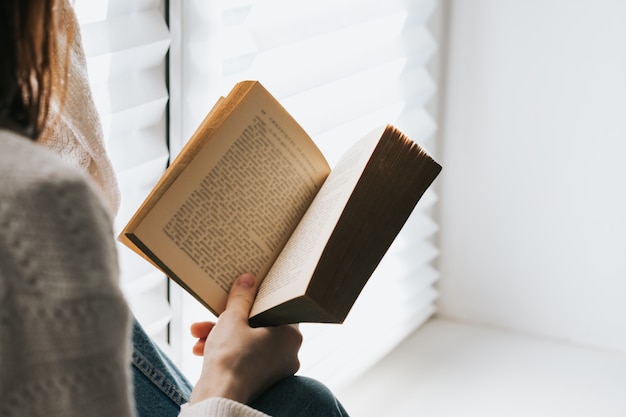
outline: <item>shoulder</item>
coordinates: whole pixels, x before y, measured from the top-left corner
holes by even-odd
[[[100,200],[100,196],[92,181],[85,173],[64,161],[44,146],[8,131],[0,129],[0,145],[3,149],[0,153],[0,195],[4,204],[19,204],[24,209],[46,209],[64,205],[75,204],[79,206],[90,206],[95,212],[101,212],[104,207]],[[112,224],[112,220],[105,210],[104,215],[107,219]],[[36,210],[42,212],[45,210]]]
[[[65,181],[78,181],[83,182],[85,177],[80,171],[65,162],[53,152],[38,143],[9,131],[0,129],[0,145],[3,149],[0,153],[0,179],[3,183],[2,191],[7,192],[14,191],[42,182],[52,184]]]
[[[3,400],[0,404],[0,415],[95,415],[99,414],[130,415],[129,386],[127,349],[130,314],[117,282],[118,277],[116,251],[111,218],[87,176],[77,169],[65,163],[51,151],[38,144],[6,131],[0,131],[0,306],[0,335],[3,370],[0,374]],[[77,392],[81,393],[79,402],[58,401]],[[80,410],[81,405],[89,404],[88,410]]]
[[[81,275],[83,285],[102,280],[95,275],[105,275],[111,278],[116,277],[117,258],[113,229],[113,221],[97,190],[87,175],[60,159],[55,153],[36,143],[7,131],[0,131],[0,144],[2,148],[0,155],[0,249],[7,253],[2,263],[4,268],[9,267],[9,260],[31,259],[31,263],[36,260],[43,275],[52,275],[53,269],[45,269],[44,265],[53,265],[59,272],[56,277],[48,276],[46,282],[51,283]]]

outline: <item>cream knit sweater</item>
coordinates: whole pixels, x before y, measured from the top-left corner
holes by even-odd
[[[110,214],[93,183],[82,171],[70,166],[47,149],[27,139],[0,129],[0,269],[0,417],[45,416],[74,417],[129,417],[135,414],[130,377],[129,310],[119,289],[116,251]],[[219,398],[212,398],[191,406],[183,406],[180,417],[216,416],[252,417],[265,415],[242,404]]]
[[[25,138],[0,130],[0,307],[0,415],[4,417],[21,416],[131,416],[134,411],[128,374],[129,366],[129,312],[117,283],[118,272],[111,217],[94,187],[87,182],[83,173],[69,166],[48,150]]]
[[[5,130],[0,131],[0,265],[0,416],[126,417],[134,416],[130,371],[129,311],[118,284],[117,257],[113,232],[113,217],[119,204],[119,195],[113,169],[104,149],[100,124],[91,96],[78,25],[71,6],[66,0],[60,3],[62,26],[76,33],[71,47],[67,97],[65,105],[53,104],[53,111],[61,114],[56,123],[42,135],[41,143],[36,143]],[[183,406],[180,417],[214,416],[251,417],[266,416],[242,404],[214,397],[192,406]]]

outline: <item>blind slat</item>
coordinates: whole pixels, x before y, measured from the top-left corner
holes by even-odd
[[[266,2],[263,7],[253,7],[244,23],[248,25],[255,38],[262,49],[268,49],[276,47],[284,43],[296,41],[321,34],[335,32],[347,27],[378,19],[383,16],[407,10],[407,2],[403,0],[388,0],[383,2],[376,0],[367,0],[361,1],[357,4],[353,2],[327,0],[312,2],[295,2],[287,0],[275,0]],[[415,1],[413,6],[416,10],[424,12],[420,15],[426,19],[431,13],[425,9],[433,7],[433,1]],[[284,33],[290,33],[288,37],[280,35]]]
[[[321,33],[302,39],[288,38],[289,42],[284,42],[273,45],[263,41],[263,36],[274,32],[255,33],[255,31],[242,25],[225,27],[224,36],[229,42],[229,46],[225,60],[241,55],[270,53],[274,56],[281,57],[285,54],[294,56],[290,54],[300,54],[308,61],[312,60],[310,55],[330,54],[337,57],[341,56],[342,47],[350,47],[361,46],[362,40],[367,38],[367,34],[375,32],[381,35],[362,46],[369,47],[371,43],[379,44],[391,38],[395,38],[402,28],[406,19],[406,12],[398,12],[388,16],[382,16],[374,20],[345,27],[333,32],[322,31]]]
[[[373,113],[386,107],[403,109],[409,105],[418,106],[423,105],[436,89],[432,80],[426,71],[422,69],[413,73],[410,82],[401,83],[396,81],[402,76],[405,60],[399,60],[366,71],[353,74],[353,76],[322,85],[293,96],[284,97],[281,102],[296,118],[305,129],[311,134],[329,129],[352,121],[363,115]],[[385,118],[388,121],[397,119],[388,114]],[[376,126],[370,122],[366,124],[370,129]],[[353,137],[354,141],[359,137]],[[271,85],[267,87],[271,90]]]
[[[154,137],[164,137],[165,131],[165,118],[159,124],[143,129],[133,131],[114,139],[110,141],[108,148],[111,155],[115,155],[114,159],[114,163],[116,170],[120,175],[125,175],[128,171],[132,175],[136,175],[135,169],[140,169],[153,162],[165,165],[169,156],[169,150],[165,141],[155,141]]]
[[[92,89],[95,103],[102,116],[102,123],[105,136],[112,138],[125,132],[141,129],[157,124],[165,114],[168,94],[164,77],[164,70],[160,68],[154,68],[144,71],[131,73],[114,78],[105,83],[93,84]]]
[[[158,10],[162,8],[162,0],[72,0],[75,12],[80,22],[84,25],[98,21],[102,21],[116,16],[125,15],[147,10]]]
[[[156,66],[162,62],[169,45],[169,32],[161,14],[156,11],[147,11],[145,12],[113,18],[104,21],[87,24],[82,26],[82,35],[84,40],[90,78],[93,83],[99,83],[118,75]]]

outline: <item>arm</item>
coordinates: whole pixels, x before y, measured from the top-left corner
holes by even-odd
[[[249,312],[259,285],[252,274],[244,274],[238,278],[230,292],[226,310],[220,317],[217,324],[204,323],[196,324],[192,329],[193,334],[200,339],[194,350],[197,354],[203,350],[204,358],[203,367],[200,378],[193,391],[189,405],[184,406],[180,416],[189,417],[198,415],[261,416],[265,415],[242,404],[248,404],[274,384],[286,377],[293,375],[300,368],[297,354],[303,338],[296,326],[284,326],[268,328],[251,328],[248,323]]]
[[[127,348],[129,313],[118,284],[117,260],[111,219],[96,192],[82,176],[39,145],[25,139],[0,133],[3,150],[0,154],[0,359],[3,368],[0,374],[0,416],[45,416],[54,415],[92,417],[107,415],[130,416],[134,413],[129,396]]]

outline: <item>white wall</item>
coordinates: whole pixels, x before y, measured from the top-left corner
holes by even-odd
[[[457,318],[626,352],[626,0],[450,0],[449,45],[442,127],[443,141],[440,158],[445,168],[438,183],[441,191],[440,315]]]

